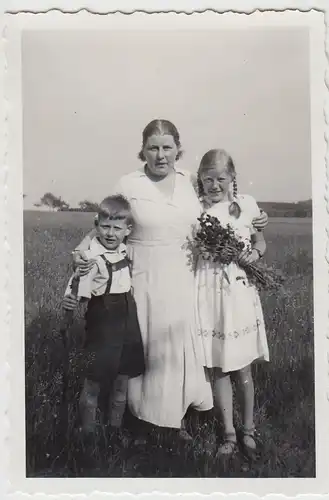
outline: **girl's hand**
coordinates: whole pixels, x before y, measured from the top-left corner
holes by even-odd
[[[239,264],[242,266],[244,266],[252,263],[258,260],[259,259],[259,255],[257,251],[254,249],[250,250],[252,251],[246,250],[242,251],[238,259]]]
[[[74,252],[73,253],[73,260],[74,268],[79,268],[80,274],[81,277],[88,274],[94,265],[96,261],[95,259],[90,259],[88,260],[83,251],[76,251]]]
[[[260,216],[253,219],[252,223],[255,229],[260,230],[262,230],[267,226],[268,222],[268,217],[266,213],[262,209],[261,211]]]
[[[72,294],[68,294],[63,298],[62,305],[63,309],[67,310],[68,311],[72,311],[76,308],[78,303],[78,299]]]

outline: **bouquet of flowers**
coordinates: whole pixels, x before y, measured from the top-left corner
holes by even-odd
[[[206,260],[210,260],[224,266],[228,265],[233,262],[243,268],[247,276],[249,283],[254,285],[260,290],[278,289],[282,284],[284,280],[282,274],[277,270],[264,264],[266,263],[255,262],[247,264],[241,264],[239,257],[242,251],[253,251],[245,243],[242,239],[237,236],[234,230],[229,224],[222,226],[219,220],[215,217],[205,214],[198,219],[199,223],[199,227],[194,237],[192,244],[192,250],[194,258],[201,257]]]

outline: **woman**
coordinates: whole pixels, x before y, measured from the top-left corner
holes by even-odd
[[[183,248],[201,209],[192,181],[192,175],[174,166],[182,153],[179,134],[175,126],[167,120],[154,120],[147,125],[143,132],[143,142],[139,158],[146,163],[143,168],[122,177],[114,191],[123,194],[131,204],[135,225],[127,243],[133,264],[133,287],[143,339],[146,367],[145,375],[130,380],[128,402],[131,412],[140,419],[158,426],[179,428],[189,405],[198,410],[210,410],[213,405],[211,386],[200,361],[196,337],[194,298],[194,276]],[[75,256],[75,262],[85,272],[92,263],[84,263],[78,251]],[[264,227],[268,222],[265,214],[254,223],[259,227]],[[76,250],[88,249],[90,234],[83,241]],[[183,431],[182,437],[189,438]]]

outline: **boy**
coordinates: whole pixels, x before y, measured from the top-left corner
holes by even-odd
[[[89,299],[86,315],[86,332],[85,349],[92,359],[88,364],[86,377],[79,402],[83,432],[94,432],[96,424],[96,411],[98,406],[106,415],[110,396],[110,426],[120,427],[125,408],[128,383],[128,378],[141,375],[144,370],[144,358],[143,347],[135,303],[131,291],[130,262],[127,257],[124,241],[132,230],[132,217],[129,202],[121,195],[106,197],[100,205],[95,221],[95,235],[91,241],[89,250],[85,251],[86,259],[94,259],[94,265],[88,273],[80,278],[78,299],[70,292],[71,278],[63,300],[64,309],[73,310],[80,299]]]

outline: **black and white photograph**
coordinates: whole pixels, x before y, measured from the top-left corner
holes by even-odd
[[[22,182],[19,189],[22,225],[23,362],[25,478],[284,478],[317,478],[316,441],[315,272],[321,269],[314,256],[325,249],[321,242],[315,247],[315,215],[321,216],[325,193],[315,194],[323,184],[324,165],[314,165],[312,104],[312,36],[304,16],[299,22],[249,22],[224,25],[218,16],[209,25],[191,18],[174,26],[165,14],[158,23],[119,21],[122,29],[102,21],[102,29],[56,24],[21,29],[20,52]]]

